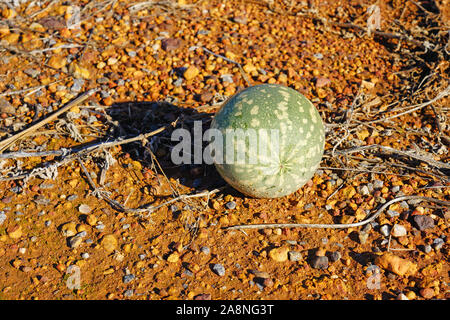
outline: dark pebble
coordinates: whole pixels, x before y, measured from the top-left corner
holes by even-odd
[[[162,49],[166,51],[170,51],[178,49],[181,45],[181,40],[172,38],[162,39],[161,45]]]
[[[313,258],[311,262],[311,266],[316,269],[319,269],[324,270],[328,268],[328,257],[324,256],[317,256]]]
[[[424,230],[433,228],[434,226],[434,221],[431,217],[424,215],[415,215],[413,219],[417,227],[420,231],[424,231]]]
[[[211,294],[203,293],[205,294],[200,294],[194,297],[194,300],[211,300]]]
[[[330,254],[330,261],[332,262],[336,262],[340,260],[342,256],[341,256],[340,252],[336,251]]]

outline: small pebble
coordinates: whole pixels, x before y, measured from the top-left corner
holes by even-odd
[[[364,196],[371,194],[370,193],[369,189],[367,185],[364,185],[360,188],[359,193]]]
[[[124,296],[127,297],[132,297],[134,293],[134,290],[130,289],[128,291],[127,289],[124,293]]]
[[[52,221],[50,220],[46,220],[48,221],[44,221],[46,222],[44,223],[46,227],[50,227],[52,223]]]
[[[290,261],[296,262],[301,260],[302,258],[302,254],[300,252],[296,251],[289,251],[288,253],[288,257]]]
[[[234,83],[233,76],[230,74],[223,74],[225,75],[221,75],[221,78],[223,82]]]
[[[328,268],[328,257],[324,256],[316,256],[312,259],[311,264],[311,266],[316,269],[319,269],[324,270]]]
[[[330,261],[332,262],[336,262],[340,260],[342,256],[340,252],[339,251],[335,251],[330,254]]]
[[[420,294],[423,298],[428,299],[430,299],[434,297],[435,296],[435,292],[434,289],[430,288],[424,288],[420,290]]]
[[[323,59],[323,54],[321,53],[316,53],[312,55],[314,56],[312,57],[316,57],[315,58],[320,60]]]
[[[407,296],[405,294],[401,293],[397,296],[397,298],[395,299],[400,300],[409,300]]]
[[[433,242],[433,248],[438,251],[439,250],[442,248],[445,242],[444,241],[442,238],[436,238]]]
[[[391,234],[394,237],[400,237],[405,236],[407,235],[407,231],[405,227],[401,225],[397,224],[396,224],[392,227]]]
[[[135,275],[133,274],[128,274],[123,277],[123,282],[126,284],[131,282],[135,280]]]
[[[55,185],[50,183],[44,183],[46,182],[42,183],[39,186],[39,188],[45,190],[54,188]]]
[[[226,208],[231,210],[236,208],[236,202],[234,201],[230,201],[226,203],[225,206]]]
[[[99,222],[99,223],[95,228],[101,231],[105,228],[105,224],[104,226],[103,223]]]
[[[384,182],[380,180],[375,180],[373,184],[373,188],[375,189],[379,189],[383,188],[384,184]]]
[[[400,201],[400,207],[403,209],[409,209],[409,206],[407,202],[406,201],[402,201],[401,203]]]
[[[81,204],[78,208],[79,212],[85,214],[87,214],[91,212],[91,208],[87,205],[85,204]]]
[[[214,264],[212,268],[215,273],[220,276],[224,276],[225,274],[225,269],[223,265],[221,264]]]
[[[387,210],[387,212],[386,212],[388,216],[392,218],[395,217],[399,216],[400,214],[400,213],[394,210]]]
[[[202,248],[200,249],[203,254],[208,255],[210,254],[210,248],[205,246],[202,246],[204,247],[200,247]]]
[[[78,197],[78,195],[74,194],[75,195],[71,195],[68,197],[67,198],[68,201],[73,201],[77,199]]]
[[[388,225],[384,225],[380,227],[380,232],[383,236],[388,237],[390,233],[390,226]]]
[[[89,253],[82,253],[81,256],[83,259],[88,259],[90,257]]]
[[[23,72],[33,78],[35,78],[40,74],[40,70],[31,68],[27,69],[26,68]]]
[[[73,92],[77,92],[81,91],[82,88],[84,84],[84,80],[82,79],[74,79],[73,84],[70,90]]]
[[[399,191],[400,191],[400,186],[394,186],[391,188],[391,192],[396,193]]]
[[[368,232],[360,231],[358,234],[358,238],[361,244],[365,244],[366,243],[369,236],[369,233]]]
[[[77,236],[75,236],[71,238],[70,237],[69,244],[72,249],[74,249],[80,246],[82,242],[82,237]]]
[[[2,211],[0,213],[0,225],[2,225],[7,218],[6,214]]]
[[[194,275],[190,270],[186,269],[183,271],[183,274],[189,277],[192,277]]]
[[[87,232],[83,230],[83,231],[80,232],[75,235],[81,237],[82,237],[82,238],[86,236],[87,234]]]
[[[146,254],[139,254],[138,256],[140,260],[144,260],[146,258]]]
[[[431,217],[424,215],[415,215],[413,219],[417,227],[420,231],[424,231],[424,230],[433,228],[434,226],[434,221]]]

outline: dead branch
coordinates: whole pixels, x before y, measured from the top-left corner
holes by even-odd
[[[333,229],[339,229],[352,228],[362,226],[367,224],[373,221],[387,208],[394,203],[407,200],[414,200],[427,201],[436,203],[441,204],[445,206],[450,206],[450,201],[445,201],[433,198],[421,196],[402,196],[391,200],[382,205],[373,215],[366,219],[362,221],[356,223],[342,224],[304,224],[292,223],[270,224],[263,224],[241,225],[233,226],[223,228],[226,230],[258,229],[277,228],[318,228],[322,229],[326,228]]]

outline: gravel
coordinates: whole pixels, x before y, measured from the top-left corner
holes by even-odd
[[[290,261],[296,262],[301,260],[302,258],[302,254],[300,252],[296,251],[289,251],[288,253],[288,257]]]
[[[328,268],[328,257],[324,256],[316,256],[312,259],[311,263],[311,267],[318,269],[324,270]]]
[[[340,252],[339,251],[335,251],[330,253],[329,260],[332,262],[336,262],[340,260],[342,256]]]
[[[436,238],[433,242],[433,248],[436,250],[440,250],[443,246],[445,242],[444,241],[442,238]]]
[[[81,204],[78,208],[79,212],[83,214],[87,214],[91,212],[91,208],[87,205],[85,204]]]
[[[233,76],[234,75],[228,74],[225,74],[221,75],[221,78],[223,82],[234,83]]]
[[[84,80],[82,79],[74,79],[73,84],[70,90],[73,92],[79,92],[81,91],[84,84]]]
[[[427,230],[425,229],[430,229],[434,227],[434,221],[431,217],[423,215],[417,215],[413,217],[414,222],[419,230],[422,231]]]
[[[212,269],[216,274],[220,276],[224,276],[225,275],[225,271],[226,271],[223,265],[221,264],[214,264],[212,267]]]
[[[395,217],[399,216],[400,214],[400,213],[394,210],[387,210],[387,212],[386,212],[388,216],[392,218]]]
[[[388,237],[390,233],[390,226],[388,225],[384,225],[380,227],[380,232],[383,236]]]
[[[406,228],[404,226],[397,224],[396,224],[392,227],[391,234],[394,237],[399,237],[406,236],[407,232]]]
[[[127,297],[132,297],[134,294],[134,290],[132,289],[128,289],[130,290],[126,290],[124,293],[124,296]]]
[[[210,248],[205,246],[202,246],[204,247],[200,247],[202,248],[200,249],[203,254],[208,255],[210,254]]]
[[[133,274],[128,274],[124,276],[122,280],[124,281],[122,282],[126,284],[131,282],[135,280],[135,275]]]
[[[70,238],[69,242],[69,246],[73,249],[77,248],[81,245],[82,241],[82,237],[78,236],[73,236],[75,237]]]
[[[90,257],[89,253],[82,253],[81,256],[83,259],[88,259]]]
[[[236,208],[237,205],[235,201],[230,201],[226,203],[225,206],[226,208],[231,210]]]
[[[78,197],[78,195],[74,194],[75,195],[71,195],[68,197],[67,198],[68,201],[73,201],[77,199]]]
[[[4,211],[1,211],[0,214],[0,225],[2,225],[7,218],[6,213],[5,215]]]
[[[423,247],[423,251],[426,253],[430,253],[432,250],[432,249],[431,245],[426,245]]]
[[[379,189],[383,188],[384,184],[384,182],[380,180],[375,180],[373,184],[373,188],[375,189]]]
[[[369,189],[367,185],[364,185],[360,188],[359,193],[364,196],[371,194],[370,193]]]

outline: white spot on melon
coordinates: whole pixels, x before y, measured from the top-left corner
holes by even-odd
[[[253,115],[257,115],[259,111],[259,107],[258,106],[254,106],[250,111],[250,114]]]

